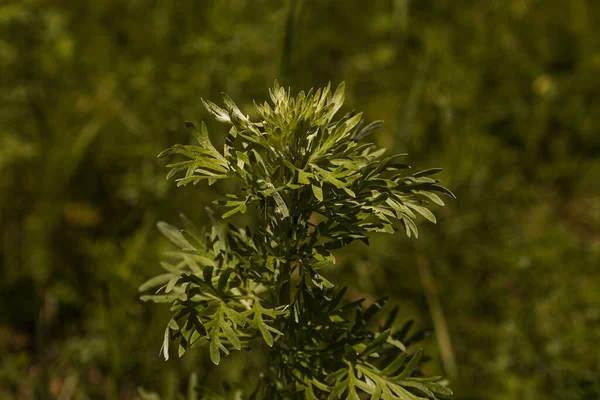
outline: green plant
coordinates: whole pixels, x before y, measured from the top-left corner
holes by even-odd
[[[254,228],[241,228],[216,220],[211,212],[212,228],[201,230],[183,216],[184,231],[162,222],[157,227],[181,250],[167,254],[170,260],[161,264],[167,272],[151,279],[139,287],[141,291],[158,288],[155,293],[142,296],[143,300],[172,304],[172,317],[165,331],[161,353],[167,360],[172,342],[177,342],[179,357],[192,347],[208,344],[211,360],[216,364],[232,351],[248,348],[261,339],[269,348],[269,366],[248,395],[252,398],[358,398],[361,391],[376,399],[410,399],[448,397],[453,394],[437,377],[425,378],[419,373],[421,350],[409,356],[405,345],[409,324],[392,334],[395,312],[375,331],[371,327],[387,299],[381,299],[365,309],[360,301],[344,302],[345,288],[338,289],[320,273],[336,261],[332,252],[358,240],[368,244],[370,232],[394,233],[399,224],[408,236],[419,234],[414,222],[417,213],[434,223],[436,219],[426,206],[429,202],[444,205],[436,192],[454,196],[431,177],[440,169],[432,169],[409,175],[399,172],[410,167],[398,161],[403,155],[381,158],[385,150],[360,141],[383,123],[377,121],[363,126],[361,113],[350,112],[335,122],[333,118],[344,102],[344,84],[331,95],[329,87],[294,97],[276,83],[270,94],[272,102],[254,105],[261,121],[253,122],[224,94],[225,109],[209,101],[203,101],[204,106],[219,121],[231,126],[223,152],[217,151],[211,143],[204,122],[198,130],[192,123],[186,123],[199,145],[175,145],[158,156],[182,155],[189,160],[171,164],[168,178],[177,177],[178,186],[208,180],[209,185],[221,179],[234,179],[241,183],[241,194],[231,194],[215,203],[228,208],[222,218],[257,209],[260,223]]]

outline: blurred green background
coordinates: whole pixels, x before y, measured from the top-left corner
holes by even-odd
[[[214,142],[222,144],[227,127],[211,122],[199,99],[218,101],[225,91],[252,117],[252,100],[263,101],[275,78],[296,91],[346,81],[346,110],[364,110],[367,120],[383,119],[387,124],[372,140],[393,152],[407,152],[413,168],[444,167],[441,179],[459,198],[436,210],[438,225],[422,222],[419,240],[396,236],[374,236],[371,247],[352,246],[328,273],[330,280],[355,287],[355,296],[389,293],[405,318],[415,316],[417,326],[433,328],[426,345],[432,357],[427,372],[449,375],[457,399],[600,399],[600,68],[600,3],[596,0],[351,0],[228,1],[208,0],[2,0],[0,12],[0,399],[136,399],[138,385],[173,400],[193,370],[203,383],[246,378],[241,355],[214,369],[202,349],[165,363],[158,354],[169,310],[138,301],[137,286],[159,271],[158,259],[169,246],[154,227],[159,219],[175,224],[181,212],[204,224],[204,206],[228,186],[175,188],[157,154],[172,144],[190,142],[183,120],[207,120]]]

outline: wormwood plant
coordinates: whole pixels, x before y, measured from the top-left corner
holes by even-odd
[[[168,178],[177,177],[177,186],[196,184],[206,179],[210,185],[221,179],[235,179],[243,190],[215,203],[226,208],[222,219],[255,207],[260,216],[260,224],[253,230],[218,221],[210,211],[212,227],[200,230],[183,216],[184,231],[162,222],[157,226],[180,250],[168,254],[169,261],[161,262],[166,272],[151,279],[140,287],[140,291],[155,290],[141,299],[171,304],[172,316],[165,331],[161,353],[167,360],[174,342],[180,357],[191,347],[208,345],[211,362],[217,364],[232,351],[260,347],[260,340],[268,346],[269,365],[245,398],[317,399],[362,398],[413,399],[449,397],[453,393],[439,382],[441,377],[422,377],[419,370],[421,351],[409,355],[406,347],[412,340],[407,337],[408,326],[392,332],[395,312],[384,322],[375,317],[385,303],[385,297],[364,309],[361,301],[345,302],[346,288],[337,288],[321,274],[336,261],[332,252],[358,240],[368,244],[370,232],[394,233],[400,227],[409,236],[418,234],[414,221],[417,213],[435,223],[435,217],[426,206],[430,203],[444,205],[436,192],[454,196],[430,177],[441,169],[431,169],[410,175],[403,172],[408,166],[400,162],[401,154],[383,158],[384,150],[360,141],[381,125],[380,120],[363,126],[361,113],[351,112],[333,121],[344,100],[344,84],[332,94],[329,87],[294,96],[276,83],[270,93],[272,103],[254,104],[260,120],[253,122],[224,94],[224,109],[209,101],[203,101],[204,106],[218,121],[230,126],[223,152],[218,151],[211,143],[204,122],[198,127],[186,122],[198,145],[174,145],[158,156],[183,155],[187,160],[169,165]]]

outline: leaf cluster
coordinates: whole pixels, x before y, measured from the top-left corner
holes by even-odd
[[[210,185],[221,179],[235,179],[241,186],[241,193],[228,195],[215,203],[225,208],[222,218],[245,212],[251,207],[257,207],[262,222],[253,230],[217,220],[209,210],[212,223],[210,230],[199,230],[183,216],[184,231],[160,222],[158,227],[178,248],[162,265],[167,272],[151,279],[140,287],[141,291],[157,288],[153,294],[143,295],[142,300],[171,303],[172,317],[165,331],[162,353],[168,359],[171,342],[177,342],[180,357],[188,348],[208,344],[212,361],[216,364],[233,350],[249,349],[258,337],[271,348],[269,373],[263,377],[250,398],[359,398],[360,391],[378,399],[411,399],[449,397],[452,392],[439,383],[439,378],[418,378],[421,352],[408,356],[405,328],[392,334],[394,315],[375,332],[371,328],[386,299],[382,299],[364,310],[362,301],[344,302],[345,288],[337,288],[319,272],[336,261],[332,252],[356,240],[368,243],[369,232],[394,232],[400,228],[409,236],[418,234],[415,220],[418,213],[433,223],[436,219],[427,206],[432,203],[443,205],[438,193],[454,195],[431,177],[441,169],[433,169],[405,175],[409,166],[399,161],[403,154],[383,158],[384,150],[360,141],[381,125],[381,120],[364,125],[361,113],[349,112],[337,120],[332,119],[344,103],[344,84],[331,93],[330,87],[293,96],[276,83],[270,91],[271,103],[254,104],[259,121],[254,122],[225,94],[223,108],[209,101],[202,102],[216,120],[230,126],[223,150],[219,151],[211,144],[205,124],[186,123],[199,144],[175,145],[159,155],[182,155],[186,160],[170,164],[168,178],[175,177],[178,185],[196,184],[205,179]]]

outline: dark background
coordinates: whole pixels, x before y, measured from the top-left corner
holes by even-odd
[[[390,294],[404,318],[415,317],[418,325],[435,331],[425,343],[432,358],[426,370],[449,376],[457,399],[600,399],[600,25],[600,2],[593,0],[454,0],[291,1],[3,0],[0,11],[0,399],[71,399],[136,398],[138,385],[173,400],[194,370],[203,384],[217,384],[220,379],[243,379],[244,355],[213,368],[203,348],[167,362],[158,357],[168,309],[139,302],[137,287],[160,270],[158,261],[167,244],[154,227],[158,220],[176,223],[179,212],[205,224],[204,206],[228,186],[180,188],[165,179],[165,161],[155,156],[170,144],[190,142],[182,121],[207,121],[214,142],[222,144],[227,127],[213,123],[201,105],[200,97],[218,101],[225,91],[252,117],[252,100],[263,101],[275,79],[297,91],[346,81],[346,110],[364,110],[366,120],[383,119],[387,123],[373,139],[391,152],[409,152],[408,162],[417,168],[444,167],[440,178],[459,197],[437,211],[438,225],[420,221],[421,239],[408,239],[401,234],[374,236],[371,247],[352,246],[326,274],[330,280],[355,287],[355,296]]]

